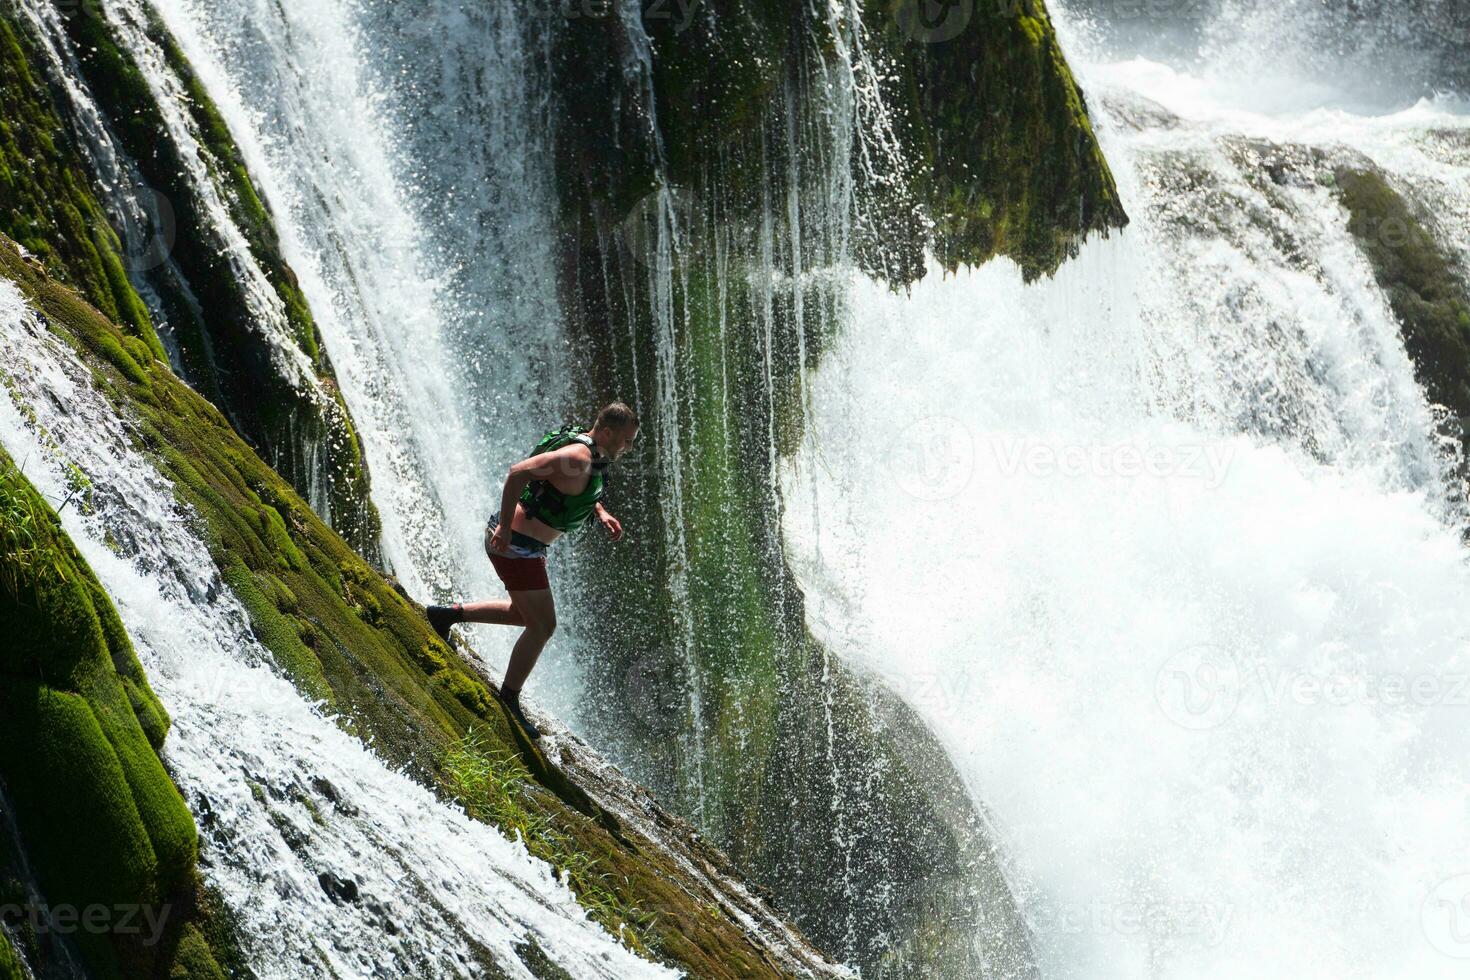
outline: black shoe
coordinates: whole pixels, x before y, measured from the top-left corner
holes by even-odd
[[[450,645],[450,630],[453,625],[463,621],[463,609],[458,603],[452,606],[443,606],[431,605],[426,608],[426,617],[435,631],[439,635],[446,645]]]
[[[510,692],[502,690],[497,692],[499,698],[509,712],[524,729],[531,739],[539,739],[542,735],[538,728],[527,719],[519,703],[519,697],[520,691]]]

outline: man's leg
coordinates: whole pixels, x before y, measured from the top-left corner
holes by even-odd
[[[515,643],[506,671],[502,687],[508,695],[518,693],[556,628],[556,613],[552,592],[549,588],[530,591],[508,591],[513,610],[525,622],[525,629]]]
[[[524,626],[526,622],[508,600],[490,600],[482,602],[465,604],[456,603],[448,606],[429,605],[426,609],[426,615],[431,625],[447,646],[451,645],[450,634],[453,625],[461,623],[485,623]]]
[[[495,624],[517,626],[525,626],[526,622],[510,600],[488,600],[483,602],[462,604],[463,622]]]

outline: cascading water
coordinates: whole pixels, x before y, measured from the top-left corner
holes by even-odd
[[[848,322],[813,379],[810,438],[783,474],[787,552],[808,596],[808,621],[830,646],[900,691],[940,737],[995,823],[1045,977],[1450,977],[1464,973],[1470,791],[1462,763],[1470,746],[1470,625],[1456,446],[1442,444],[1391,310],[1328,179],[1337,160],[1376,168],[1425,207],[1448,254],[1470,259],[1470,118],[1452,98],[1426,101],[1377,117],[1322,104],[1333,79],[1320,79],[1313,104],[1252,103],[1255,79],[1231,79],[1220,64],[1177,68],[1098,50],[1080,30],[1065,34],[1134,224],[1120,239],[1093,241],[1053,279],[1029,287],[1006,261],[943,278],[937,269],[907,296],[855,278]],[[1263,51],[1278,39],[1254,36],[1236,42]]]
[[[253,638],[245,612],[234,599],[170,486],[132,446],[126,424],[92,385],[89,372],[26,306],[13,284],[0,283],[0,346],[7,397],[0,400],[0,439],[38,489],[60,507],[66,528],[116,604],[154,687],[174,716],[165,758],[201,825],[201,867],[238,919],[250,965],[262,976],[467,976],[501,970],[524,979],[544,974],[546,958],[572,975],[590,977],[668,976],[670,971],[636,957],[592,921],[551,869],[488,825],[476,823],[382,761],[308,702],[271,666],[271,655]],[[90,481],[85,514],[67,474],[74,466]]]
[[[541,385],[564,373],[554,341],[547,195],[534,141],[535,98],[528,88],[528,52],[508,10],[405,4],[216,4],[163,0],[155,5],[227,117],[252,171],[275,208],[284,253],[300,276],[372,463],[374,496],[384,520],[384,556],[409,591],[420,598],[494,590],[478,540],[483,521],[499,504],[499,476],[558,403]],[[481,642],[511,639],[487,630]]]

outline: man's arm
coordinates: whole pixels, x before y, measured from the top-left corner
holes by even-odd
[[[609,513],[599,500],[594,506],[594,515],[598,520],[609,532],[614,541],[620,540],[622,533],[621,523]]]
[[[557,474],[574,474],[590,469],[591,457],[590,451],[579,443],[520,461],[511,466],[504,484],[502,498],[500,526],[492,537],[492,547],[502,550],[507,549],[516,506],[521,494],[527,485],[534,480],[547,479]]]

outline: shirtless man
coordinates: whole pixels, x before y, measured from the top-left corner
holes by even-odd
[[[546,434],[533,455],[513,465],[505,481],[501,509],[490,517],[485,533],[485,552],[508,591],[508,599],[427,607],[427,618],[447,645],[451,627],[460,622],[512,625],[525,628],[515,643],[499,693],[500,699],[533,739],[541,733],[525,718],[519,702],[520,690],[556,627],[555,609],[546,569],[548,546],[563,534],[596,519],[616,541],[622,537],[622,524],[603,507],[604,470],[630,447],[638,432],[638,419],[632,409],[618,401],[602,409],[589,433],[574,426]],[[505,512],[514,515],[508,526],[500,518]]]

